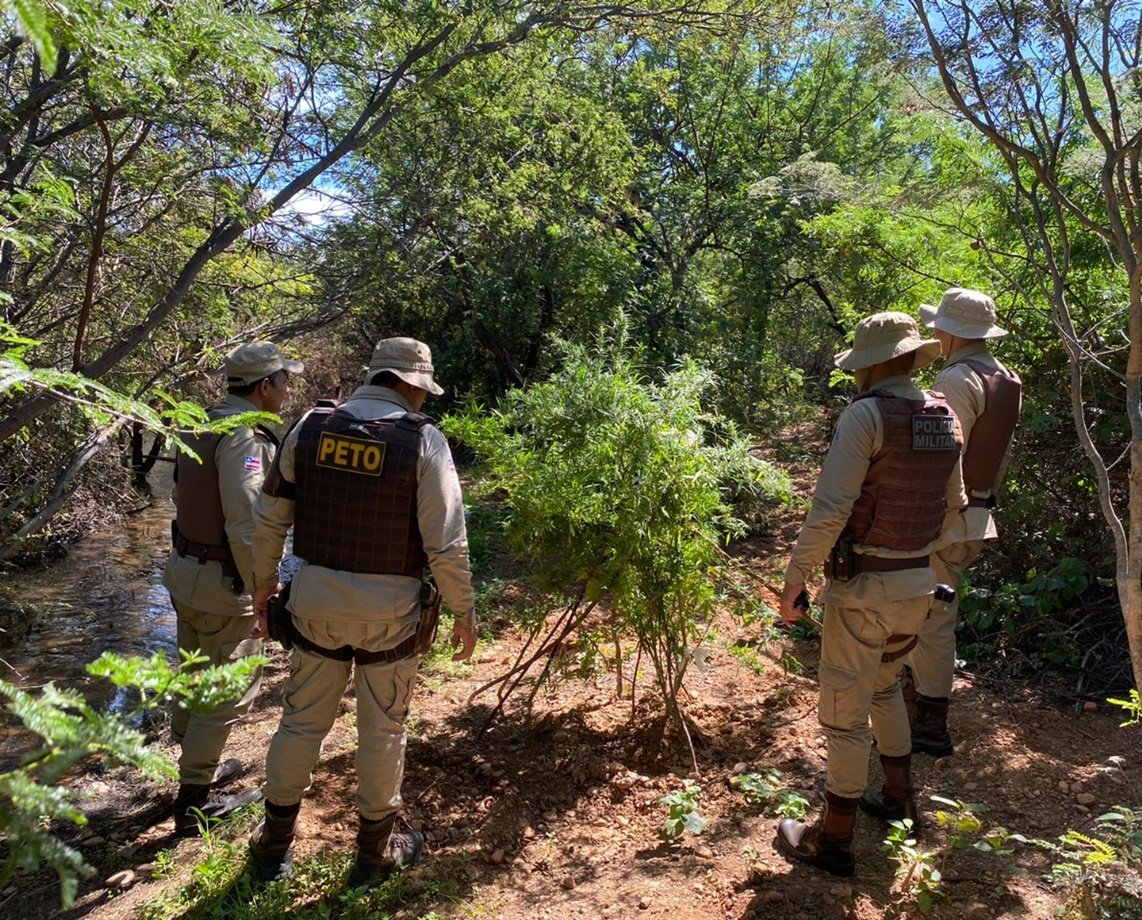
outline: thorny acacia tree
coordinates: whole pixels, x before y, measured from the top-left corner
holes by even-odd
[[[1117,590],[1126,625],[1135,683],[1142,687],[1142,169],[1142,6],[1135,0],[988,0],[909,0],[922,32],[919,42],[931,57],[955,115],[986,137],[1000,154],[1008,170],[1007,196],[1023,240],[1030,271],[1010,278],[1013,286],[1030,302],[1046,302],[1068,352],[1071,374],[1071,407],[1076,430],[1098,480],[1101,509],[1115,540]],[[1094,409],[1084,403],[1084,376],[1105,369],[1118,376],[1130,432],[1128,444],[1098,444],[1092,433]],[[1103,293],[1112,315],[1083,300],[1073,277],[1093,252],[1116,269]],[[1130,462],[1125,494],[1114,467],[1127,456]],[[1105,347],[1104,338],[1115,338],[1124,319],[1127,337],[1122,347]],[[1096,319],[1086,328],[1076,320],[1087,314]]]
[[[266,229],[298,194],[350,164],[351,156],[391,130],[405,105],[430,98],[457,72],[519,45],[535,33],[562,30],[586,34],[606,24],[650,22],[700,30],[740,11],[733,0],[642,0],[636,3],[569,3],[556,0],[473,0],[443,3],[388,0],[362,5],[341,0],[226,7],[192,0],[151,10],[115,3],[40,4],[54,41],[54,60],[42,60],[46,47],[12,31],[0,45],[6,108],[0,115],[0,204],[6,231],[0,269],[14,293],[3,309],[22,332],[39,298],[62,287],[70,293],[37,323],[34,337],[55,347],[30,356],[33,362],[106,381],[139,397],[149,392],[156,362],[198,359],[182,353],[181,336],[172,329],[192,305],[194,289],[237,252],[255,254],[281,238]],[[8,400],[0,419],[0,441],[36,442],[35,425],[49,422],[61,406],[51,393],[25,393]],[[21,252],[19,239],[36,239],[34,220],[52,189],[66,197],[66,186],[75,187],[79,232]],[[135,263],[144,284],[128,283],[116,260],[125,248],[150,242],[152,258],[140,253]],[[237,334],[287,335],[298,323],[257,326],[256,318]],[[142,350],[164,335],[175,358],[159,354],[130,367]],[[209,306],[225,310],[226,295]],[[310,327],[328,317],[304,317]]]

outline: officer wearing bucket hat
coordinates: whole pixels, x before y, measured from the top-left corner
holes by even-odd
[[[955,416],[938,394],[921,392],[911,381],[912,372],[931,363],[939,354],[939,342],[921,338],[915,322],[904,313],[888,312],[869,316],[858,325],[852,348],[835,356],[836,366],[854,372],[860,394],[842,413],[816,486],[812,504],[791,556],[780,603],[780,616],[790,625],[803,614],[798,600],[816,566],[825,564],[824,614],[819,671],[819,719],[827,738],[826,802],[822,815],[812,825],[789,819],[780,822],[776,843],[782,853],[840,876],[854,873],[852,841],[858,806],[883,821],[916,817],[910,767],[911,743],[908,721],[898,682],[902,656],[911,646],[928,609],[937,581],[928,557],[947,517],[966,505],[959,463],[961,437]],[[883,789],[867,789],[872,719],[885,774]]]
[[[252,507],[276,452],[277,438],[269,428],[240,426],[228,435],[206,434],[186,439],[201,459],[200,463],[180,453],[175,470],[176,519],[172,524],[173,549],[162,576],[177,614],[177,639],[180,650],[202,652],[213,666],[262,652],[261,642],[250,637],[254,619],[251,596],[253,581],[252,544],[254,529]],[[172,737],[182,745],[179,761],[180,789],[175,804],[175,830],[180,836],[197,832],[201,816],[218,819],[258,797],[255,789],[226,797],[217,790],[242,772],[236,759],[218,763],[232,725],[248,711],[260,687],[260,672],[240,700],[200,713],[177,707],[172,712]],[[288,358],[272,342],[260,341],[237,346],[225,356],[223,367],[228,391],[223,401],[207,410],[212,420],[254,411],[279,413],[289,392],[289,376],[303,372],[303,363]]]
[[[377,882],[419,858],[425,840],[419,830],[398,827],[406,738],[404,724],[420,658],[417,633],[422,634],[422,577],[426,563],[455,617],[452,638],[456,661],[471,657],[477,639],[462,494],[447,441],[420,410],[428,394],[440,395],[428,345],[402,336],[378,342],[362,385],[341,406],[320,405],[306,414],[286,438],[255,509],[255,607],[264,621],[268,598],[278,587],[278,565],[288,527],[294,525],[294,552],[306,561],[290,584],[288,604],[296,633],[280,725],[271,743],[266,764],[266,814],[251,836],[250,851],[257,874],[266,880],[289,876],[300,803],[354,667],[357,704],[357,858],[348,882],[354,886]]]
[[[967,569],[980,553],[985,542],[998,536],[992,516],[996,491],[1007,467],[1021,405],[1021,380],[989,352],[988,343],[1008,334],[998,324],[994,300],[982,292],[956,287],[947,290],[938,306],[921,305],[922,322],[933,329],[946,359],[933,387],[943,394],[960,420],[964,437],[963,475],[970,503],[963,514],[952,518],[938,540],[931,561],[939,581],[958,590]],[[955,655],[955,623],[959,596],[949,604],[936,605],[919,632],[917,645],[906,660],[904,688],[911,705],[913,752],[941,757],[953,753],[953,742],[947,726],[948,704],[952,687]]]

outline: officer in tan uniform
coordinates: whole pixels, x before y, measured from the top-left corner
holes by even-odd
[[[841,876],[854,873],[852,839],[858,805],[882,821],[916,816],[910,768],[911,744],[908,721],[898,682],[902,655],[910,648],[928,610],[937,581],[928,557],[947,515],[957,513],[966,503],[959,466],[960,432],[954,415],[939,395],[920,391],[911,381],[911,372],[932,362],[939,353],[939,342],[922,339],[914,321],[904,313],[889,312],[872,315],[858,324],[852,348],[836,356],[837,366],[854,372],[860,396],[841,414],[808,514],[787,567],[779,614],[788,625],[799,619],[807,603],[801,595],[813,570],[825,562],[824,616],[819,669],[819,718],[827,738],[826,804],[822,815],[813,826],[790,819],[780,822],[776,844],[783,853]],[[871,740],[870,717],[886,775],[883,790],[867,789]]]
[[[957,287],[946,291],[938,306],[921,305],[921,318],[939,340],[945,361],[933,388],[942,393],[960,420],[964,438],[963,473],[969,506],[962,515],[952,517],[937,542],[931,563],[939,581],[958,591],[967,569],[981,552],[985,541],[998,537],[991,511],[996,502],[995,495],[1009,461],[1013,436],[1021,406],[1021,380],[989,352],[988,342],[1008,334],[996,324],[997,314],[993,299],[982,292]],[[906,695],[914,682],[912,709],[912,751],[940,757],[954,752],[947,717],[955,660],[955,625],[959,594],[950,604],[937,604],[919,632],[917,646],[908,656],[904,682]]]
[[[268,751],[264,791],[267,812],[250,839],[251,858],[260,877],[267,880],[289,876],[296,821],[324,740],[335,719],[355,663],[356,671],[358,848],[349,883],[355,886],[380,881],[419,858],[424,838],[416,829],[397,829],[406,742],[405,721],[420,659],[415,641],[421,615],[422,579],[426,563],[455,617],[452,639],[456,661],[471,657],[477,640],[462,493],[447,441],[420,410],[428,394],[440,395],[428,346],[411,338],[389,338],[378,342],[362,385],[339,407],[318,405],[289,433],[255,508],[255,608],[264,617],[268,596],[278,588],[278,565],[288,527],[294,525],[294,553],[306,561],[290,584],[289,607],[296,632],[281,722]]]
[[[274,457],[277,438],[268,428],[240,426],[228,435],[206,434],[187,439],[202,463],[180,453],[176,462],[174,499],[177,517],[172,524],[173,549],[162,576],[177,615],[177,640],[180,651],[201,651],[212,666],[262,653],[261,642],[250,637],[255,620],[250,592],[253,584],[252,546],[254,527],[252,506]],[[199,814],[220,818],[239,806],[258,799],[256,789],[228,797],[211,791],[240,774],[242,766],[235,758],[218,764],[232,725],[246,713],[257,694],[262,676],[258,674],[241,699],[206,712],[192,712],[179,705],[172,712],[172,737],[182,746],[179,762],[180,788],[175,804],[175,830],[180,836],[196,833]],[[261,341],[239,346],[226,355],[224,363],[228,392],[223,402],[207,409],[210,420],[256,411],[278,414],[289,392],[289,375],[303,372],[303,363],[287,358],[273,343]]]

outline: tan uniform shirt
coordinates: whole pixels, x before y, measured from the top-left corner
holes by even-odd
[[[949,404],[960,420],[963,431],[965,448],[969,444],[975,421],[986,411],[986,393],[979,375],[969,365],[953,363],[965,359],[973,359],[998,370],[1006,368],[989,352],[986,343],[978,342],[960,347],[949,355],[932,388],[944,394]],[[972,540],[988,540],[997,538],[997,530],[989,508],[983,507],[970,507],[960,516],[946,520],[946,527],[937,542],[937,548]],[[996,482],[1001,482],[1011,456],[1013,440],[1008,443]],[[977,493],[977,498],[987,498],[991,492]]]
[[[369,651],[391,648],[413,634],[419,619],[419,580],[403,575],[359,574],[306,563],[294,577],[289,600],[299,631],[312,641],[327,648],[350,644]],[[447,440],[433,425],[422,428],[417,465],[417,517],[424,548],[433,575],[447,603],[459,621],[475,618],[462,494]],[[295,501],[260,494],[254,509],[257,525],[254,546],[254,587],[273,587],[278,581],[278,568],[285,536],[294,519]],[[397,392],[385,387],[367,385],[358,388],[340,408],[359,419],[399,417],[411,408]],[[285,481],[296,482],[294,460],[300,423],[287,437],[281,448],[280,472]]]
[[[164,571],[163,582],[174,600],[195,608],[223,615],[244,615],[252,613],[250,593],[254,584],[252,547],[254,532],[253,506],[275,455],[275,446],[264,433],[241,425],[232,433],[220,439],[215,448],[215,462],[218,473],[219,490],[228,541],[246,589],[242,595],[235,595],[231,589],[231,580],[222,575],[220,563],[214,562],[199,564],[198,559],[171,554]],[[238,396],[227,394],[223,401],[209,413],[211,420],[259,410],[253,404]],[[182,501],[210,500],[204,497],[180,494],[177,482],[171,494],[176,506]]]
[[[793,551],[786,572],[786,582],[804,584],[816,568],[823,564],[849,518],[853,506],[859,496],[871,459],[883,446],[885,424],[874,399],[857,400],[842,412],[815,488],[812,504]],[[825,602],[842,606],[862,606],[865,602],[898,600],[930,592],[936,583],[930,567],[890,573],[892,577],[860,575],[846,582],[830,582],[824,597]],[[967,503],[961,467],[958,462],[949,479],[946,494],[947,509],[944,530],[949,527],[948,518],[958,516]],[[898,397],[916,400],[924,398],[924,393],[915,386],[909,375],[899,375],[880,381],[874,389],[887,391]],[[910,557],[924,555],[931,551],[932,545],[913,551],[902,551],[856,543],[854,548],[859,553],[890,557]]]

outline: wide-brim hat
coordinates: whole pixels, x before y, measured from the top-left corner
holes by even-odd
[[[922,322],[927,326],[966,339],[991,339],[1006,336],[1009,332],[996,324],[997,312],[994,300],[984,293],[969,289],[953,287],[944,294],[938,306],[922,304],[920,310]]]
[[[909,353],[915,354],[912,370],[927,366],[939,356],[941,349],[938,340],[922,338],[915,320],[902,312],[882,312],[867,317],[858,324],[851,348],[834,356],[836,367],[852,371],[870,367]]]
[[[238,346],[230,351],[224,358],[223,369],[229,386],[244,386],[262,380],[281,370],[295,375],[303,372],[305,366],[302,362],[288,358],[274,343],[267,341],[256,341]]]
[[[425,390],[434,395],[440,396],[445,392],[433,379],[434,368],[429,347],[424,343],[409,337],[395,337],[380,340],[377,344],[366,372],[366,381],[380,371],[389,371],[405,382]]]

